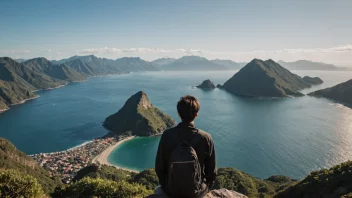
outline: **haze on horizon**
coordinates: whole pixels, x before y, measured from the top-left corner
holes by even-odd
[[[3,8],[0,14],[0,26],[4,28],[0,33],[0,56],[8,56],[14,58],[22,58],[45,57],[51,60],[56,60],[76,55],[88,55],[93,54],[97,56],[114,59],[127,56],[137,56],[149,61],[164,57],[173,57],[177,58],[187,55],[196,55],[211,59],[228,59],[238,62],[247,62],[254,58],[293,61],[302,59],[334,64],[338,66],[352,66],[352,14],[349,10],[352,6],[352,1],[345,0],[333,1],[281,1],[277,0],[259,1],[149,1],[95,1],[91,0],[83,1],[55,1],[36,0],[32,1],[5,1],[1,3]]]

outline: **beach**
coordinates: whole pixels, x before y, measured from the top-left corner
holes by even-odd
[[[119,141],[115,144],[109,147],[95,157],[92,161],[92,163],[99,162],[101,164],[103,164],[116,167],[116,168],[133,172],[138,172],[138,171],[130,169],[117,166],[110,163],[109,163],[107,159],[108,157],[115,148],[123,143],[132,139],[136,137],[135,136],[131,136]]]

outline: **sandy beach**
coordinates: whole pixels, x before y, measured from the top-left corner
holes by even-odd
[[[99,162],[101,164],[110,165],[108,166],[113,166],[120,169],[129,171],[134,172],[138,172],[138,171],[125,168],[120,167],[109,163],[107,159],[110,154],[116,147],[125,142],[134,138],[136,137],[134,136],[130,136],[132,137],[128,137],[118,142],[114,145],[109,147],[101,153],[95,157],[92,161],[92,163]]]

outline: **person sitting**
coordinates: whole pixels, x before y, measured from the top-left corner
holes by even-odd
[[[203,197],[212,187],[216,178],[216,161],[214,145],[211,135],[204,131],[196,128],[194,121],[197,116],[200,109],[200,104],[196,98],[189,95],[185,95],[177,102],[177,110],[182,122],[172,128],[165,130],[160,140],[156,157],[155,168],[161,187],[160,186],[155,190],[155,194],[165,194],[171,197],[185,197],[194,198]]]

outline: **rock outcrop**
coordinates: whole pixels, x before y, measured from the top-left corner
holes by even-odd
[[[213,190],[209,192],[210,193],[206,194],[207,195],[203,197],[205,198],[217,198],[221,197],[226,198],[246,198],[248,197],[244,195],[237,192],[226,189],[219,189],[217,190]]]
[[[206,89],[208,90],[210,89],[214,89],[216,88],[213,82],[208,79],[208,80],[203,81],[202,84],[201,84],[195,87],[202,89]]]
[[[281,66],[277,63],[270,59],[265,61],[257,59],[254,59],[243,68],[231,78],[226,82],[224,83],[223,88],[227,91],[234,94],[241,95],[259,97],[278,97],[297,96],[301,96],[304,94],[299,93],[298,90],[311,87],[311,85],[304,80],[299,76],[290,72],[290,71]]]
[[[322,97],[335,100],[339,102],[344,103],[351,105],[352,105],[352,79],[348,81],[329,88],[324,89],[313,92],[308,94],[308,95],[318,97]]]
[[[217,190],[213,190],[206,194],[203,198],[248,198],[248,197],[235,191],[230,190],[226,189],[215,189]],[[168,195],[164,194],[152,194],[154,195],[150,195],[146,198],[171,198]]]
[[[106,118],[103,124],[104,127],[111,131],[115,134],[119,135],[124,134],[140,136],[145,136],[156,135],[162,133],[166,129],[175,125],[176,123],[173,119],[151,104],[148,97],[144,92],[140,91],[128,99],[123,107],[116,113]]]

